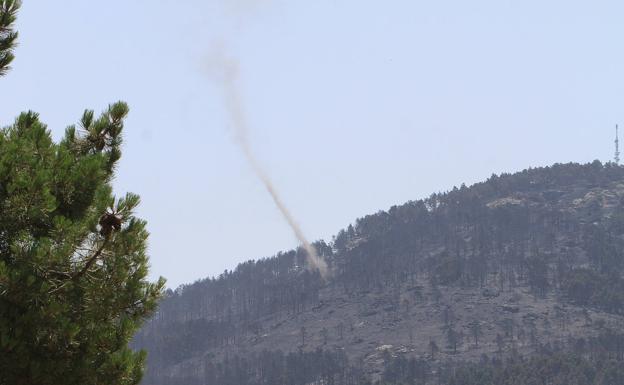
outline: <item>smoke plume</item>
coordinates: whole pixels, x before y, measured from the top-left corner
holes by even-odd
[[[314,247],[310,244],[294,217],[286,207],[267,173],[261,166],[255,157],[248,136],[248,129],[245,112],[238,86],[239,78],[239,70],[237,61],[227,56],[222,47],[217,47],[209,57],[208,64],[208,69],[223,91],[224,103],[229,115],[237,144],[254,172],[264,185],[284,218],[307,253],[308,263],[311,267],[318,269],[322,277],[326,278],[328,270],[326,262],[318,255]]]

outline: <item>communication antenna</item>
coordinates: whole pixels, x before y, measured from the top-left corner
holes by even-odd
[[[616,165],[619,165],[620,161],[619,141],[619,129],[617,123],[616,125],[616,130],[615,149],[615,161]]]

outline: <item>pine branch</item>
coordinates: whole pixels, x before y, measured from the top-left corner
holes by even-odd
[[[13,30],[13,25],[16,19],[17,13],[21,5],[21,0],[0,0],[0,76],[4,76],[10,68],[9,65],[14,60],[13,50],[16,45],[18,34],[17,32]]]
[[[51,271],[49,272],[56,274],[64,280],[64,282],[58,286],[57,286],[48,292],[48,295],[51,295],[59,291],[63,288],[67,286],[70,282],[75,281],[82,277],[82,276],[87,275],[89,270],[96,261],[102,254],[110,238],[111,237],[106,237],[104,241],[100,247],[87,261],[84,267],[73,275],[65,272]]]
[[[104,241],[100,247],[87,261],[87,262],[83,268],[83,269],[76,273],[72,276],[72,280],[76,280],[78,279],[86,273],[96,261],[102,253],[107,245],[109,241],[110,237],[108,235],[104,240]]]

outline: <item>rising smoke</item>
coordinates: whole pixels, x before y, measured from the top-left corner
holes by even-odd
[[[286,207],[267,173],[261,166],[255,157],[249,141],[246,116],[238,86],[239,78],[239,69],[238,62],[227,55],[223,47],[216,47],[208,59],[208,70],[223,91],[224,102],[229,115],[237,144],[254,172],[263,183],[282,215],[307,253],[308,265],[318,270],[323,278],[327,277],[328,270],[326,262],[318,255],[314,247],[310,244],[294,217]]]

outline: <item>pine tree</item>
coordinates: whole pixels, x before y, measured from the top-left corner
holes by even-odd
[[[34,111],[21,114],[12,125],[0,130],[0,385],[105,384],[126,385],[139,383],[143,371],[145,352],[133,352],[127,345],[142,321],[154,311],[164,285],[162,277],[157,283],[147,282],[146,223],[132,215],[140,198],[132,193],[118,200],[112,193],[111,182],[121,151],[123,121],[128,112],[127,104],[118,101],[97,118],[92,111],[84,111],[79,128],[70,125],[60,143],[53,142],[49,131]],[[11,60],[16,34],[11,28],[19,1],[0,0],[0,71],[5,71]]]

